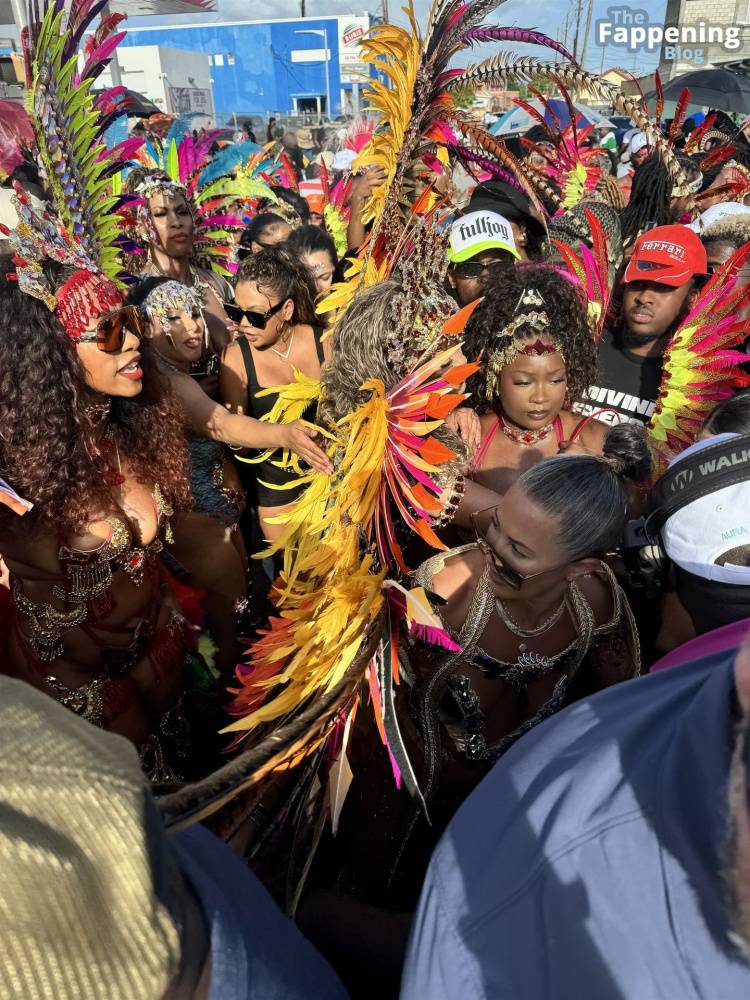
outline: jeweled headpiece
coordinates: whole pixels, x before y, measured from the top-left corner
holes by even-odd
[[[172,199],[179,195],[183,196],[195,223],[195,216],[194,209],[186,187],[182,184],[160,174],[153,174],[147,176],[136,188],[134,193],[138,198],[136,213],[138,221],[147,239],[150,243],[158,245],[159,241],[148,199],[157,194],[163,194],[168,198]]]
[[[503,369],[514,362],[519,356],[540,356],[557,353],[565,359],[560,343],[550,334],[550,320],[544,308],[545,304],[543,297],[539,291],[533,288],[527,288],[520,296],[511,319],[498,335],[498,348],[489,355],[485,368],[484,394],[487,400],[495,399],[498,380]]]
[[[29,7],[28,28],[23,37],[30,120],[35,132],[37,162],[50,190],[50,207],[38,213],[20,187],[16,187],[17,227],[6,233],[14,247],[17,274],[21,290],[40,299],[57,314],[70,337],[76,340],[93,318],[121,303],[125,276],[121,270],[120,253],[126,248],[119,213],[124,200],[111,193],[109,178],[120,172],[143,140],[130,138],[108,150],[104,133],[127,111],[112,99],[125,91],[119,88],[94,97],[90,86],[107,64],[124,33],[114,34],[124,15],[107,15],[82,47],[84,64],[78,69],[82,37],[102,8],[85,0],[73,0],[67,16],[62,2],[45,1],[41,23],[37,3]],[[58,290],[42,268],[46,258],[75,271]]]
[[[154,323],[158,323],[164,333],[169,332],[170,327],[169,316],[177,312],[185,311],[192,314],[196,310],[201,311],[203,305],[201,296],[197,289],[189,287],[177,281],[167,281],[154,288],[147,297],[143,305],[149,319]]]
[[[395,275],[400,281],[403,290],[394,298],[393,307],[394,328],[387,333],[389,361],[406,371],[427,351],[438,346],[445,322],[456,310],[456,303],[444,288],[448,264],[448,233],[439,231],[434,219],[419,220],[410,237],[411,246],[405,247],[403,259]]]

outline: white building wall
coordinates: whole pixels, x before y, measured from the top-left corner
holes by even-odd
[[[119,47],[117,54],[123,85],[151,100],[164,112],[170,111],[168,88],[185,88],[211,91],[211,72],[208,54],[156,45]],[[101,76],[106,87],[111,85],[110,71],[106,70]]]

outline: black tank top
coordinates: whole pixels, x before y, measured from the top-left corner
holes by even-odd
[[[284,485],[299,477],[294,471],[281,469],[271,463],[278,460],[278,452],[269,459],[251,468],[255,469],[257,480],[257,495],[258,505],[262,507],[273,507],[285,505],[293,501],[304,491],[298,487],[281,490],[270,489],[262,484]],[[245,413],[259,419],[270,412],[276,401],[276,396],[272,394],[258,398],[257,393],[266,387],[259,385],[251,347],[245,337],[240,336],[238,340],[247,376],[248,394]],[[317,325],[312,327],[317,355],[321,366],[325,362],[321,338],[325,328]],[[314,420],[317,404],[312,404],[303,415],[303,419]]]

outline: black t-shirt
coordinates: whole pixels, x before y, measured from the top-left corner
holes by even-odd
[[[597,382],[590,387],[585,401],[574,406],[575,411],[587,415],[605,408],[616,410],[620,415],[620,421],[611,413],[602,414],[598,419],[610,424],[626,421],[646,423],[653,413],[659,390],[662,371],[662,358],[640,357],[620,346],[618,334],[605,330],[599,345]]]

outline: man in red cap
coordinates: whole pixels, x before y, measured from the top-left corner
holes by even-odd
[[[578,408],[587,414],[607,407],[620,413],[620,420],[647,422],[653,411],[661,379],[663,354],[673,333],[694,302],[707,268],[706,252],[698,236],[684,225],[670,225],[650,229],[639,236],[624,276],[619,330],[605,331],[599,346],[599,374],[597,383],[590,388],[587,405]],[[616,423],[615,414],[604,414],[601,419]]]

